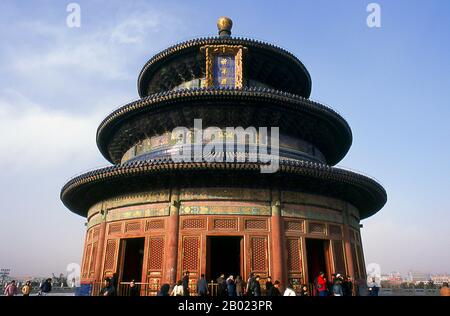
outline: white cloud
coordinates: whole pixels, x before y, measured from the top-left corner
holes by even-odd
[[[118,43],[123,44],[142,44],[149,31],[153,30],[154,32],[159,30],[160,23],[158,15],[151,17],[133,17],[126,20],[117,25],[111,32],[111,40]]]
[[[40,77],[57,77],[58,79],[51,82],[59,80],[65,81],[70,79],[74,75],[94,76],[105,79],[126,79],[131,76],[126,69],[127,64],[123,59],[122,52],[112,45],[107,34],[101,32],[73,38],[68,36],[50,49],[45,49],[41,51],[36,51],[29,55],[27,54],[15,59],[13,66],[13,70],[23,75],[31,77],[32,80],[36,80]]]
[[[95,144],[95,132],[102,115],[100,113],[87,116],[78,116],[60,111],[47,110],[15,91],[0,92],[0,153],[0,163],[4,163],[13,168],[19,168],[30,166],[37,168],[54,168],[61,164],[66,164],[74,158],[89,161],[99,154]]]
[[[75,31],[59,25],[46,25],[41,22],[26,23],[22,25],[26,34],[33,34],[44,43],[53,43],[49,46],[41,45],[32,50],[25,50],[15,49],[12,64],[12,69],[35,80],[41,76],[46,77],[55,72],[59,74],[60,79],[67,79],[74,74],[82,74],[110,80],[119,79],[135,79],[138,74],[129,72],[128,62],[143,52],[148,52],[151,47],[155,49],[160,48],[173,31],[181,26],[169,15],[147,8],[139,13],[132,13],[115,25],[110,25],[87,31],[83,27]]]

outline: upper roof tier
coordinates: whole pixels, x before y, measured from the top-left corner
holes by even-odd
[[[153,56],[145,65],[141,71],[138,80],[138,92],[142,98],[152,94],[180,88],[193,87],[198,88],[206,86],[208,74],[207,65],[208,54],[204,52],[207,47],[213,45],[216,49],[220,45],[224,49],[242,48],[242,87],[264,87],[296,94],[308,98],[311,92],[311,78],[306,68],[299,59],[289,52],[275,45],[251,39],[231,37],[231,20],[222,17],[218,22],[219,36],[213,37],[192,39],[170,47]]]

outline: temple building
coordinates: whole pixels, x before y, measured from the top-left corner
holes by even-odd
[[[243,276],[245,281],[252,271],[261,277],[261,285],[268,275],[286,285],[289,281],[296,289],[301,284],[310,284],[321,270],[329,277],[334,273],[346,274],[357,280],[365,279],[366,275],[360,230],[360,221],[373,215],[385,205],[388,196],[382,186],[369,177],[333,166],[343,159],[352,144],[352,131],[344,118],[328,107],[309,99],[312,85],[310,74],[300,60],[289,52],[272,44],[231,35],[232,21],[224,17],[218,20],[219,36],[193,39],[170,47],[153,56],[144,66],[138,77],[139,99],[115,110],[100,123],[96,137],[99,150],[112,165],[80,175],[72,179],[61,189],[61,200],[71,211],[88,219],[81,271],[82,284],[97,284],[108,276],[114,276],[119,287],[133,280],[142,284],[141,295],[155,295],[162,283],[174,284],[189,270],[191,292],[195,293],[197,279],[204,273],[209,283],[223,273]],[[204,129],[199,148],[209,155],[195,156],[196,121],[200,120]],[[264,139],[262,127],[277,127],[277,140],[271,135]],[[278,168],[269,172],[262,171],[270,155]],[[180,152],[187,153],[190,159],[175,159]],[[239,126],[246,133],[246,137],[238,137]],[[226,127],[236,127],[236,133],[227,131]],[[184,127],[185,134],[179,134],[178,127]]]

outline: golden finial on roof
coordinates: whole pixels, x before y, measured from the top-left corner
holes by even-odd
[[[219,36],[229,36],[231,35],[231,31],[233,24],[232,20],[230,18],[226,17],[220,17],[217,22],[217,26],[219,31]]]

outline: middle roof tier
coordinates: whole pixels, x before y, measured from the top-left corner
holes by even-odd
[[[278,127],[280,135],[280,145],[282,140],[287,138],[296,140],[300,143],[310,145],[324,163],[335,165],[347,154],[352,142],[352,135],[350,127],[343,117],[333,110],[321,104],[296,95],[264,88],[223,89],[210,88],[171,91],[155,94],[120,107],[105,118],[100,125],[97,131],[97,144],[104,157],[112,163],[120,163],[129,150],[146,140],[172,132],[176,127],[194,128],[194,120],[202,119],[202,128],[215,127],[223,129],[230,127],[256,128],[267,127],[268,131],[272,127]]]

